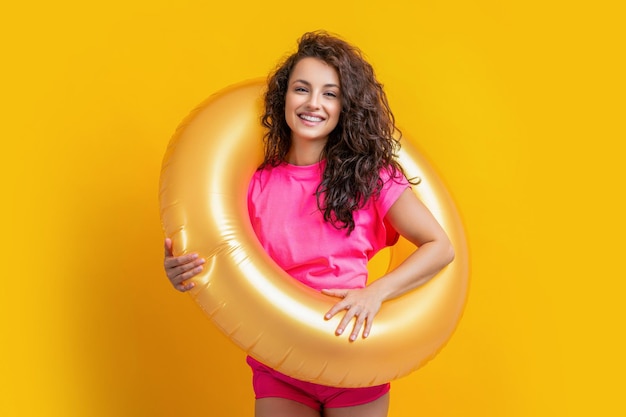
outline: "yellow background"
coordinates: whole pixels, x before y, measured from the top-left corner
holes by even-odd
[[[463,320],[448,346],[427,367],[394,383],[390,416],[623,416],[624,360],[624,219],[624,39],[622,10],[609,2],[469,1],[321,1],[310,3],[287,1],[131,1],[85,2],[62,0],[54,2],[8,3],[0,10],[1,98],[2,289],[0,303],[0,416],[252,416],[253,399],[244,355],[212,326],[191,300],[171,289],[162,271],[162,244],[157,197],[161,158],[174,128],[195,105],[224,86],[267,74],[304,31],[322,28],[338,33],[362,49],[383,81],[399,124],[437,168],[455,198],[465,222],[471,255],[471,291]]]

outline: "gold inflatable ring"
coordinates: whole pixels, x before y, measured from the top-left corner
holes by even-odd
[[[264,82],[254,81],[229,88],[214,95],[196,109],[181,123],[170,142],[163,160],[160,185],[161,219],[165,235],[172,238],[175,255],[195,252],[206,259],[204,271],[193,279],[195,286],[189,293],[217,326],[235,343],[254,358],[283,373],[299,379],[337,387],[357,387],[381,384],[408,374],[422,366],[437,354],[455,330],[465,303],[468,279],[468,255],[462,224],[453,202],[444,186],[426,160],[404,140],[399,159],[409,177],[420,177],[422,181],[413,190],[433,213],[450,237],[456,252],[455,260],[425,285],[396,299],[384,303],[376,318],[369,338],[349,342],[347,336],[334,335],[342,314],[325,321],[324,315],[337,300],[307,287],[289,276],[277,266],[260,245],[250,224],[247,208],[247,192],[249,181],[262,159],[263,147],[260,120]],[[391,250],[388,268],[394,268],[416,248],[402,238]]]

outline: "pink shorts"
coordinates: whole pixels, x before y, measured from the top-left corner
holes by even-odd
[[[361,405],[374,401],[390,391],[390,383],[377,386],[358,388],[339,388],[321,385],[296,379],[280,373],[248,356],[247,361],[253,372],[253,386],[256,399],[275,397],[283,398],[295,401],[311,407],[319,412],[322,408],[335,408]]]

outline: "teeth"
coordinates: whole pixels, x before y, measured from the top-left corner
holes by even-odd
[[[323,120],[322,118],[313,116],[305,115],[300,115],[300,119],[301,118],[308,121],[315,122],[319,122]]]

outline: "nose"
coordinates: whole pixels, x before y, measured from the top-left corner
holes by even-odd
[[[309,108],[313,109],[317,109],[320,107],[320,103],[319,101],[320,99],[318,94],[311,94],[309,97],[308,103],[307,104]]]

